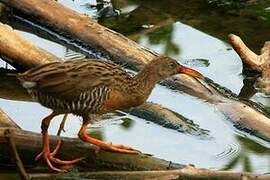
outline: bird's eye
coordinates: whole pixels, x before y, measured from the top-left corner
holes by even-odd
[[[172,62],[170,62],[169,65],[170,68],[172,68],[176,67],[176,63]]]

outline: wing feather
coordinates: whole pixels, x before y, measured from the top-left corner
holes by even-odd
[[[18,78],[22,83],[27,82],[31,82],[35,83],[35,86],[30,88],[37,90],[42,93],[50,95],[54,97],[70,100],[77,98],[82,94],[80,93],[88,92],[92,90],[97,87],[104,86],[108,88],[113,88],[114,84],[118,84],[119,78],[115,78],[115,76],[123,76],[125,79],[130,77],[127,72],[123,70],[118,66],[112,63],[107,62],[103,61],[95,60],[83,59],[85,60],[78,60],[63,62],[58,62],[50,63],[43,65],[39,66],[19,75]]]

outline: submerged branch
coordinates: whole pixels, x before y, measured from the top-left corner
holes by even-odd
[[[1,34],[0,39],[0,46],[1,56],[9,63],[18,69],[28,69],[42,63],[46,63],[50,62],[55,61],[56,57],[53,55],[48,53],[44,50],[36,46],[16,33],[10,26],[1,23],[0,34]]]
[[[228,37],[229,41],[244,63],[250,67],[252,69],[257,71],[261,71],[262,69],[262,67],[261,67],[265,62],[265,60],[261,54],[260,56],[256,54],[247,47],[244,43],[241,38],[233,34],[230,34]]]
[[[264,93],[268,95],[270,94],[270,41],[265,42],[264,46],[261,50],[261,54],[259,55],[256,54],[249,49],[244,43],[241,39],[241,38],[235,35],[231,34],[229,36],[229,40],[235,50],[239,55],[244,64],[245,64],[253,70],[255,70],[259,72],[261,72],[261,77],[257,79],[257,81],[255,84],[256,88]]]

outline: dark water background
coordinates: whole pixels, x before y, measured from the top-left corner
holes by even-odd
[[[238,56],[227,42],[227,34],[232,33],[240,35],[247,45],[258,53],[264,42],[270,39],[270,2],[266,0],[253,2],[239,1],[211,1],[197,0],[183,1],[167,0],[161,1],[147,0],[143,1],[135,0],[126,0],[112,1],[113,10],[110,17],[106,17],[109,13],[102,13],[100,6],[92,7],[97,2],[93,0],[60,0],[60,2],[73,9],[96,18],[102,24],[124,34],[142,45],[159,53],[168,55],[193,68],[245,99],[249,99],[262,104],[267,110],[270,105],[269,98],[253,91],[252,84],[253,76],[248,73],[242,73],[242,63]],[[103,122],[94,125],[90,132],[107,141],[129,145],[160,158],[184,164],[193,164],[197,167],[266,173],[270,171],[269,142],[258,142],[235,129],[225,116],[216,110],[214,106],[188,95],[170,90],[158,84],[148,100],[158,103],[192,120],[202,128],[208,130],[212,139],[206,139],[164,128],[160,126],[130,115],[114,116]],[[0,99],[0,107],[25,130],[40,132],[41,119],[51,111],[36,103],[23,102]],[[18,31],[23,36],[37,45],[62,58],[66,58],[75,54],[62,45],[52,42],[26,32]],[[76,137],[81,123],[80,118],[70,115],[67,120],[65,136]],[[50,133],[55,134],[62,117],[58,117],[50,126]],[[0,60],[1,66],[5,66],[4,62]]]

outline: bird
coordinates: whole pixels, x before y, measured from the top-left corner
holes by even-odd
[[[128,146],[120,145],[116,145],[93,138],[87,135],[86,131],[89,124],[94,122],[93,115],[100,115],[114,111],[139,106],[145,102],[153,89],[158,82],[177,74],[186,74],[195,78],[204,79],[203,75],[192,69],[179,64],[177,61],[167,56],[158,56],[147,64],[137,74],[132,76],[120,66],[108,61],[93,59],[85,59],[60,62],[53,62],[37,66],[17,75],[22,85],[35,100],[45,107],[52,109],[52,113],[43,119],[41,125],[43,148],[42,152],[35,159],[43,157],[50,170],[58,172],[65,172],[67,171],[56,167],[52,164],[72,164],[81,160],[81,158],[68,161],[61,160],[54,157],[59,149],[61,143],[59,141],[53,153],[50,151],[48,130],[51,120],[57,115],[70,113],[82,117],[83,121],[82,125],[79,131],[78,135],[81,140],[97,146],[100,149],[119,153],[138,154],[140,151]]]

